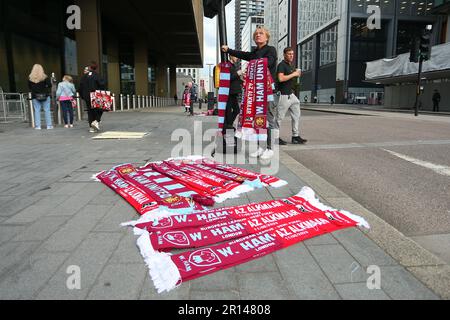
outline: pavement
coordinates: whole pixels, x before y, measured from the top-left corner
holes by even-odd
[[[138,251],[132,230],[120,227],[120,223],[138,218],[137,214],[125,201],[104,185],[90,180],[93,174],[121,163],[142,165],[151,160],[160,160],[169,158],[179,139],[170,140],[175,130],[182,135],[194,131],[194,121],[202,121],[204,130],[216,127],[216,117],[186,117],[180,107],[163,108],[105,114],[103,121],[104,131],[149,132],[147,136],[138,140],[93,140],[85,122],[79,123],[71,130],[58,127],[54,130],[34,131],[25,124],[0,124],[0,285],[0,299],[54,299],[97,300],[101,299],[184,300],[294,300],[302,299],[337,300],[371,300],[450,299],[450,270],[447,264],[297,161],[283,150],[280,154],[280,166],[277,176],[289,182],[288,186],[278,189],[263,189],[226,202],[221,206],[231,206],[292,196],[304,186],[311,186],[324,203],[363,216],[371,224],[372,230],[352,229],[344,230],[313,239],[254,261],[182,284],[177,290],[161,295],[156,293],[143,260]],[[70,285],[73,270],[80,270],[81,287],[73,289]],[[381,278],[381,289],[374,289],[369,285],[379,270]],[[247,168],[258,170],[260,166],[256,164],[245,164]]]

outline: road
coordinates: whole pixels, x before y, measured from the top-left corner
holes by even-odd
[[[356,115],[303,111],[302,116],[302,136],[310,141],[306,146],[292,146],[282,147],[285,151],[299,162],[344,192],[403,233],[440,257],[450,264],[450,195],[450,119],[446,117],[423,117],[415,118],[410,115],[401,115],[389,113],[377,113],[373,115]],[[290,140],[290,121],[286,118],[281,137]]]

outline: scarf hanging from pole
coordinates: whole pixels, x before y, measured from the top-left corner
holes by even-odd
[[[236,136],[242,140],[251,141],[266,141],[267,137],[268,121],[267,123],[268,103],[273,100],[273,81],[268,66],[268,61],[267,57],[262,59],[253,60],[248,63],[246,79],[244,86],[245,90],[240,119],[239,126]]]
[[[226,114],[226,107],[228,102],[230,89],[231,77],[231,62],[226,62],[224,63],[220,63],[219,67],[220,69],[220,79],[219,83],[218,102],[218,126],[219,130],[218,134],[222,134],[224,129]]]

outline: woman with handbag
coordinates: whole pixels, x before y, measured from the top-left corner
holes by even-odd
[[[45,118],[47,129],[49,130],[53,129],[50,107],[50,92],[52,85],[49,77],[45,73],[43,67],[39,64],[35,64],[29,76],[28,86],[32,95],[32,99],[34,108],[35,128],[37,130],[41,130],[41,110],[43,107],[45,114]]]
[[[68,75],[63,76],[63,81],[58,84],[56,95],[57,98],[60,102],[64,120],[65,128],[73,128],[74,116],[74,104],[76,107],[76,103],[73,97],[75,96],[76,92],[75,86],[74,86],[72,77]]]
[[[88,72],[84,74],[80,82],[80,94],[82,98],[85,102],[87,107],[88,115],[88,120],[90,128],[90,133],[95,133],[96,131],[100,131],[100,124],[103,113],[103,109],[93,108],[91,101],[91,93],[92,93],[98,90],[105,90],[105,82],[99,75],[96,71],[98,67],[96,62],[91,62]]]

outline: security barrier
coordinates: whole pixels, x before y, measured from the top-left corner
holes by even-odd
[[[2,88],[0,86],[0,121],[5,123],[15,121],[27,121],[28,116],[26,110],[26,95],[18,93],[7,93],[3,92]]]

